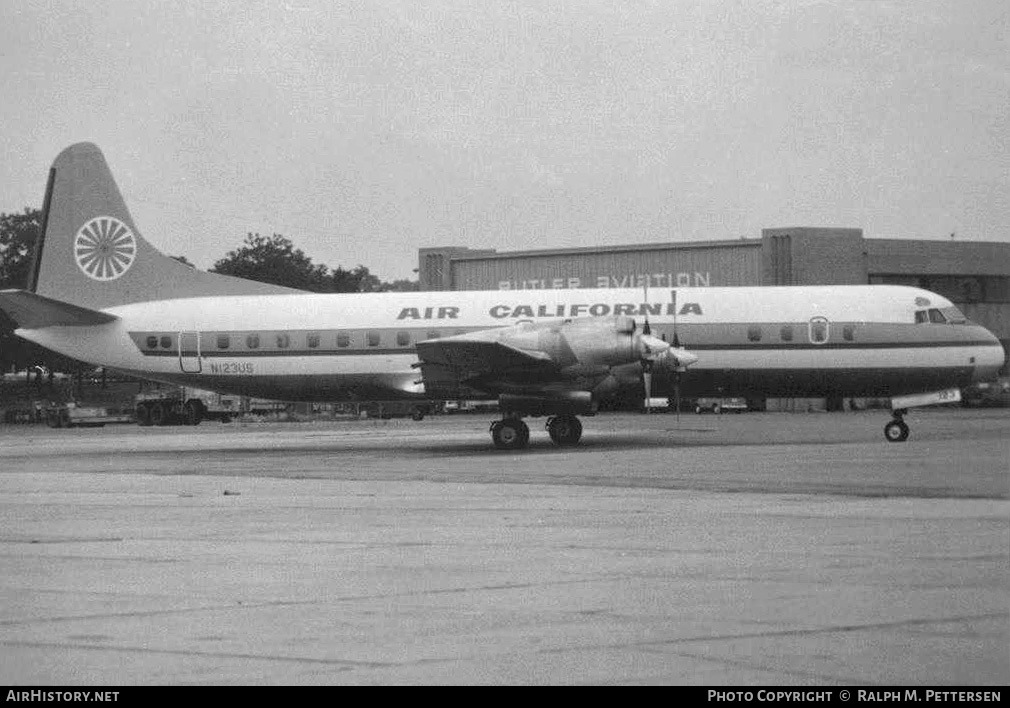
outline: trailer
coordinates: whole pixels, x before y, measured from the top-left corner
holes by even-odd
[[[358,404],[359,411],[371,418],[389,419],[395,417],[410,417],[417,422],[437,410],[433,402],[429,401],[401,400],[388,400],[386,401],[374,401],[362,402]]]
[[[223,395],[208,391],[186,387],[170,387],[146,391],[135,395],[135,417],[139,426],[197,425],[204,420],[217,420],[227,423],[241,413],[239,397]]]
[[[47,425],[51,428],[102,427],[107,424],[130,423],[134,421],[133,413],[105,407],[79,406],[76,402],[69,402],[58,404],[52,404],[45,407],[44,412]]]

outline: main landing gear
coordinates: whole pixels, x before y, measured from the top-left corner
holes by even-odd
[[[490,427],[490,432],[496,449],[511,450],[524,449],[529,445],[530,431],[527,425],[520,417],[512,415],[493,422]],[[546,428],[553,442],[559,446],[575,446],[580,441],[583,430],[583,426],[576,416],[567,414],[548,417]]]
[[[884,434],[887,441],[892,442],[903,442],[907,440],[910,430],[908,425],[904,422],[903,417],[907,412],[907,409],[897,409],[892,411],[893,419],[884,427]]]
[[[522,449],[528,446],[530,433],[529,428],[520,418],[512,416],[492,423],[490,427],[490,431],[496,449],[513,450]]]

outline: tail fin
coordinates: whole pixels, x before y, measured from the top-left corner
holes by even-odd
[[[213,295],[235,295],[293,293],[300,291],[196,270],[163,254],[143,239],[136,227],[100,150],[91,143],[79,143],[66,148],[55,160],[50,171],[44,208],[42,237],[36,247],[30,290],[40,295],[94,309],[145,301]]]

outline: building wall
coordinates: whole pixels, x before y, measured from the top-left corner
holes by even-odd
[[[871,273],[876,274],[966,275],[1010,275],[1010,243],[953,241],[880,239],[868,239],[866,245]]]
[[[813,285],[858,284],[867,282],[867,256],[862,229],[834,228],[787,227],[762,230],[762,285]]]
[[[460,290],[495,289],[538,289],[624,287],[693,287],[751,285],[759,281],[761,264],[761,244],[757,240],[698,244],[668,244],[608,249],[580,249],[504,254],[481,258],[466,257],[452,260],[452,288]]]

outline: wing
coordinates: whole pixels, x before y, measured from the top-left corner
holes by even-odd
[[[416,346],[420,362],[416,365],[420,368],[427,395],[437,398],[452,398],[480,397],[484,394],[495,393],[504,386],[554,380],[560,377],[560,367],[547,352],[522,349],[494,339],[491,333],[481,332],[442,339],[419,342]]]

